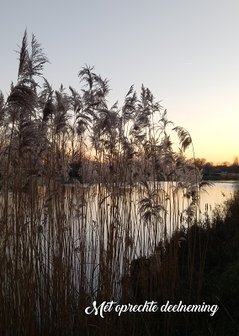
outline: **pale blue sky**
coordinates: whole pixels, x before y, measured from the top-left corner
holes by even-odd
[[[162,101],[162,105],[168,110],[169,118],[189,130],[195,142],[196,155],[212,161],[232,161],[239,151],[239,0],[112,0],[64,1],[44,0],[39,2],[27,0],[18,1],[2,0],[0,16],[1,47],[0,70],[1,68],[0,87],[4,94],[8,92],[11,80],[15,81],[17,73],[17,55],[14,51],[21,42],[23,33],[26,27],[29,35],[34,32],[52,64],[46,66],[45,75],[56,89],[62,82],[66,87],[70,85],[79,89],[77,73],[84,64],[94,65],[96,72],[110,79],[112,101],[117,100],[121,101],[131,84],[135,84],[135,88],[139,89],[142,83],[151,89],[157,99]]]

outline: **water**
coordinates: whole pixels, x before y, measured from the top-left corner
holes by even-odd
[[[201,213],[203,213],[208,212],[210,216],[211,215],[216,206],[221,206],[224,202],[232,197],[234,192],[239,190],[239,181],[210,181],[212,182],[212,186],[208,187],[206,187],[204,191],[201,192],[200,203],[200,207]]]
[[[122,275],[128,274],[132,260],[152,254],[160,241],[166,237],[170,237],[175,230],[189,225],[186,210],[190,204],[191,200],[183,196],[185,191],[180,189],[175,194],[175,185],[168,183],[159,183],[156,187],[149,183],[148,189],[141,185],[119,189],[113,187],[109,188],[102,186],[84,186],[80,185],[67,186],[48,194],[45,187],[40,190],[36,203],[32,203],[31,195],[26,194],[22,195],[21,204],[23,211],[14,205],[16,201],[10,194],[9,201],[9,226],[7,234],[5,256],[10,260],[20,260],[18,267],[26,267],[22,263],[24,259],[19,259],[19,255],[26,255],[27,248],[33,247],[33,253],[28,255],[36,256],[37,260],[36,264],[41,270],[42,277],[41,281],[64,263],[70,272],[70,280],[78,289],[83,282],[86,291],[94,295],[104,283],[107,288],[112,284],[110,295],[119,297]],[[234,191],[239,190],[239,182],[227,181],[216,181],[211,187],[205,187],[205,191],[201,191],[200,205],[201,215],[207,212],[210,216],[214,207],[232,196]],[[140,200],[146,200],[143,204],[148,206],[152,216],[146,221],[140,214]],[[14,246],[16,237],[18,237],[18,248],[16,257]],[[15,218],[21,226],[21,231],[16,234],[17,228]],[[158,203],[164,206],[164,210],[157,207]],[[148,211],[147,206],[144,211]],[[32,206],[32,214],[30,210]]]
[[[70,202],[73,209],[72,213],[68,220],[72,228],[75,238],[75,248],[80,250],[80,246],[84,245],[88,255],[87,259],[91,259],[91,254],[98,255],[97,250],[102,249],[107,253],[113,244],[117,249],[119,255],[122,255],[127,248],[127,258],[134,258],[151,254],[154,250],[160,240],[164,237],[170,237],[174,231],[183,227],[187,228],[189,224],[187,212],[186,211],[190,205],[191,200],[183,197],[184,191],[180,189],[176,195],[173,194],[173,186],[166,183],[162,183],[156,189],[156,196],[150,196],[153,204],[148,213],[152,217],[146,220],[140,212],[140,206],[139,202],[149,196],[145,190],[137,187],[132,189],[116,190],[110,190],[102,186],[99,191],[99,186],[85,187],[85,190],[77,189],[70,192],[71,198]],[[217,205],[221,205],[228,199],[232,197],[234,191],[239,189],[239,182],[231,181],[215,181],[211,186],[207,186],[201,191],[199,204],[198,215],[203,219],[206,214],[210,216],[213,214],[213,210]],[[154,203],[163,205],[164,210],[159,210],[155,207],[156,216],[154,213]],[[155,189],[150,185],[151,191]],[[84,195],[82,199],[82,192]]]

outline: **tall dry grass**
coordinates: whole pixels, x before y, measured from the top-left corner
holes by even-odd
[[[132,261],[137,258],[145,258],[164,246],[175,230],[190,227],[196,217],[200,184],[200,172],[185,157],[185,150],[193,144],[189,133],[181,127],[176,127],[168,120],[167,115],[148,89],[143,86],[138,97],[132,85],[121,108],[116,102],[111,108],[107,104],[109,89],[108,81],[95,74],[92,67],[84,67],[78,74],[82,85],[80,93],[71,87],[68,92],[62,85],[59,90],[54,90],[42,75],[43,67],[47,59],[35,37],[29,43],[25,32],[19,54],[19,70],[16,84],[12,84],[8,98],[0,97],[0,163],[1,179],[0,212],[1,216],[0,251],[1,264],[0,275],[0,330],[2,335],[79,335],[110,335],[116,322],[110,315],[105,320],[92,320],[84,314],[84,308],[94,300],[100,301],[114,299],[132,303],[136,298],[132,286]],[[171,280],[164,293],[165,298],[172,295],[177,284],[178,270],[176,245],[169,255],[168,270]],[[130,325],[130,329],[136,335],[133,319],[116,323],[120,331],[125,325]],[[192,244],[188,265],[190,270],[198,253]],[[178,144],[172,144],[171,133],[178,135]],[[135,273],[143,288],[149,285],[140,278],[140,274]],[[154,274],[161,266],[160,255],[155,265]]]

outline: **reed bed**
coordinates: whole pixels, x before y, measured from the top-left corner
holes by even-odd
[[[142,281],[142,289],[148,286],[133,269],[135,259],[147,258],[161,247],[162,251],[175,231],[183,228],[188,229],[198,216],[199,191],[202,186],[200,172],[193,163],[185,158],[185,149],[193,148],[190,134],[183,127],[176,127],[168,120],[167,113],[155,99],[149,89],[142,86],[139,98],[132,85],[121,108],[117,103],[108,108],[107,101],[109,90],[108,81],[95,74],[92,67],[85,67],[78,73],[82,86],[80,93],[70,87],[68,94],[62,85],[59,90],[53,90],[42,74],[47,59],[34,35],[29,45],[25,32],[19,54],[19,71],[16,84],[12,84],[9,96],[5,99],[1,94],[0,107],[0,123],[1,131],[0,154],[1,189],[0,200],[0,263],[0,333],[6,335],[111,335],[116,325],[120,333],[127,325],[132,335],[136,335],[136,319],[116,320],[109,316],[103,322],[99,319],[93,320],[85,315],[84,308],[94,300],[101,301],[113,299],[124,302],[132,302],[137,299],[131,282]],[[164,298],[172,294],[177,284],[178,274],[177,245],[169,256],[170,288],[165,288]],[[195,245],[192,245],[188,265],[192,269],[195,259]],[[161,265],[160,256],[155,263],[154,277]],[[177,143],[173,144],[171,140],[171,132],[177,136]]]

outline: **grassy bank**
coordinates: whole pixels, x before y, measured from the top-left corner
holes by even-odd
[[[168,300],[177,305],[181,299],[184,303],[192,304],[205,302],[209,304],[219,304],[219,311],[212,317],[204,313],[172,313],[163,316],[159,314],[153,318],[146,316],[149,335],[239,335],[239,308],[238,297],[239,289],[238,285],[239,269],[239,194],[237,193],[233,199],[227,202],[226,207],[217,209],[212,220],[193,225],[189,230],[176,232],[166,245],[159,247],[157,252],[147,259],[138,259],[133,263],[132,274],[132,282],[136,300],[141,302],[150,298],[162,303]]]

